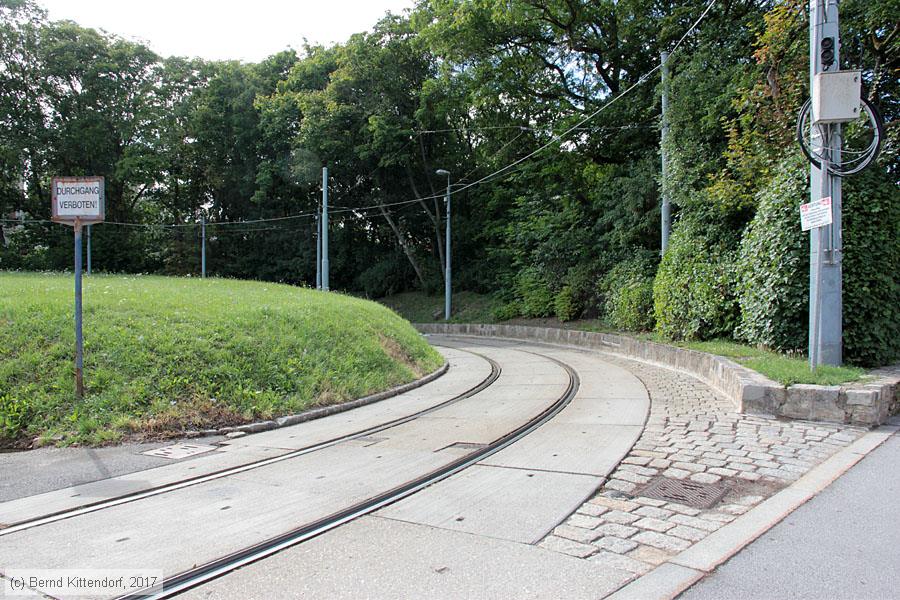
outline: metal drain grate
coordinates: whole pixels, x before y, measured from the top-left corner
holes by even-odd
[[[696,508],[709,508],[721,500],[729,490],[728,486],[723,483],[706,484],[694,482],[689,480],[681,480],[664,477],[657,477],[649,482],[643,489],[636,491],[635,495],[677,503]]]

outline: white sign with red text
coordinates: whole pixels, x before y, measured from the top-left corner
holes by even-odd
[[[801,223],[801,227],[803,231],[809,231],[810,229],[817,228],[832,224],[833,221],[831,197],[824,197],[817,201],[806,204],[800,205]]]

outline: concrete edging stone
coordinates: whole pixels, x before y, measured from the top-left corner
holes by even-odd
[[[873,426],[884,423],[892,412],[900,409],[900,365],[872,371],[870,381],[839,386],[828,386],[800,384],[785,386],[726,358],[706,353],[638,339],[623,335],[565,329],[498,324],[461,324],[427,323],[413,325],[422,333],[501,337],[573,345],[621,355],[652,364],[686,372],[696,377],[731,400],[739,412],[811,420]]]

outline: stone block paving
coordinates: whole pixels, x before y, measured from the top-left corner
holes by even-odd
[[[605,356],[604,360],[626,368],[640,378],[649,391],[651,402],[650,416],[641,437],[598,493],[540,542],[540,546],[640,576],[709,535],[798,478],[819,463],[864,434],[865,428],[804,421],[788,421],[736,412],[732,403],[698,380],[684,374],[617,357]],[[642,496],[642,489],[657,477],[707,484],[726,484],[730,491],[708,510]]]

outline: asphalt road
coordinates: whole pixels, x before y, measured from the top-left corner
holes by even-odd
[[[22,452],[0,453],[0,502],[6,501],[121,475],[170,463],[168,459],[142,455],[142,452],[173,443],[175,441],[162,443],[134,444],[101,448],[45,448]]]
[[[895,434],[847,473],[721,567],[680,596],[680,600],[701,600],[758,599],[763,600],[804,599],[879,600],[900,598],[900,434]]]

